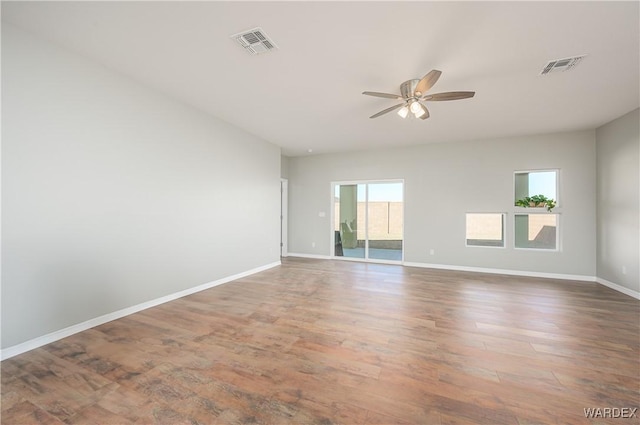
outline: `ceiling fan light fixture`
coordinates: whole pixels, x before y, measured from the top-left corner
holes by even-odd
[[[470,91],[455,91],[438,93],[426,95],[425,94],[437,81],[442,73],[440,70],[432,70],[419,80],[417,79],[407,80],[400,85],[400,95],[394,94],[364,91],[364,95],[402,100],[403,102],[385,109],[371,116],[370,118],[376,118],[392,111],[397,110],[398,115],[405,119],[408,115],[408,112],[412,112],[416,117],[424,120],[430,117],[430,113],[426,107],[420,101],[446,101],[473,98],[476,92]]]
[[[402,108],[397,111],[398,115],[404,119],[405,118],[406,118],[409,112],[409,108],[407,106],[403,106]]]
[[[417,101],[413,101],[410,106],[410,111],[414,114],[416,118],[419,118],[424,115],[426,111],[424,107]]]
[[[419,111],[414,113],[415,117],[418,118],[422,117],[425,113],[426,111],[422,106]]]

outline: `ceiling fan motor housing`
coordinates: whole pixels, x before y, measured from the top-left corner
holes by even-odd
[[[408,80],[404,82],[400,85],[400,92],[402,97],[407,100],[413,97],[414,97],[414,93],[417,86],[420,80],[418,79],[411,79],[413,80]]]

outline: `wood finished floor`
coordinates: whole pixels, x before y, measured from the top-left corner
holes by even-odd
[[[637,408],[640,404],[640,302],[598,284],[435,270],[386,265],[289,258],[281,266],[114,321],[2,362],[2,424],[369,424],[475,424],[638,424],[638,419],[585,419],[584,407]]]

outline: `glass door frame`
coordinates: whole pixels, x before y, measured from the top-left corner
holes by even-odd
[[[404,248],[405,234],[404,229],[405,207],[405,180],[400,178],[394,179],[360,180],[336,181],[330,182],[330,205],[329,236],[330,258],[339,260],[350,261],[378,263],[391,264],[404,264]],[[401,260],[397,261],[396,260],[374,259],[369,258],[369,184],[383,184],[386,183],[402,183],[402,220],[403,224],[402,233],[402,243]],[[356,257],[335,256],[335,194],[336,186],[349,185],[365,185],[365,258]]]

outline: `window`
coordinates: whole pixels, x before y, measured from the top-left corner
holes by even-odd
[[[557,170],[544,170],[542,171],[532,171],[516,172],[514,181],[515,193],[515,201],[523,199],[527,197],[532,197],[538,195],[542,195],[550,199],[557,201]]]
[[[536,249],[544,249],[557,250],[557,244],[558,214],[515,214],[515,248]]]
[[[492,247],[504,247],[504,214],[500,213],[466,213],[466,246]]]
[[[558,227],[559,215],[551,212],[557,203],[557,170],[542,170],[540,171],[528,171],[516,172],[514,176],[514,204],[517,208],[514,217],[514,247],[522,249],[558,250]]]

